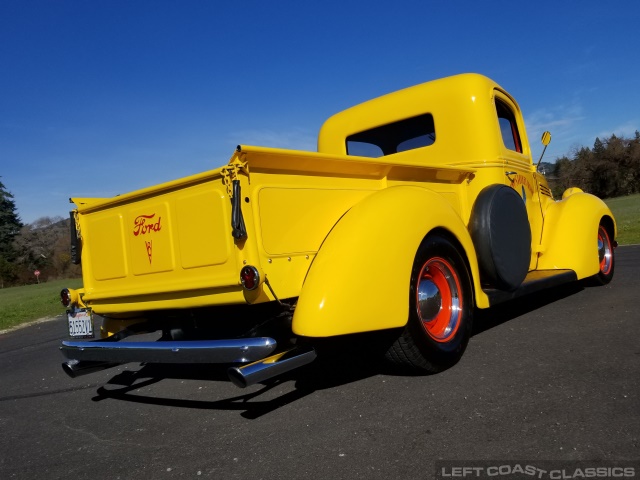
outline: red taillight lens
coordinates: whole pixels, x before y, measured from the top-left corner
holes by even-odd
[[[61,302],[64,307],[68,307],[72,304],[71,294],[69,290],[65,288],[60,293]]]
[[[241,269],[240,275],[240,279],[242,284],[245,289],[249,290],[253,290],[257,288],[259,284],[260,278],[258,270],[252,266],[246,266]]]

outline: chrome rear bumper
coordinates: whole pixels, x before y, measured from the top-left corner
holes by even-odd
[[[60,350],[69,360],[62,364],[63,371],[73,378],[111,368],[128,362],[202,364],[245,364],[228,368],[229,379],[236,385],[242,388],[258,383],[310,363],[316,358],[316,351],[310,346],[297,346],[283,352],[272,354],[277,347],[277,342],[269,337],[264,337],[218,340],[168,341],[147,341],[139,342],[117,341],[113,339],[93,341],[63,341]]]
[[[271,354],[277,346],[276,340],[268,337],[260,337],[224,340],[163,341],[137,342],[93,341],[63,341],[60,349],[66,358],[77,361],[108,362],[118,364],[132,362],[163,363],[244,363],[259,360]]]

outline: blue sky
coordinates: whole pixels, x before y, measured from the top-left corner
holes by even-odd
[[[254,1],[230,2],[214,1],[0,0],[0,180],[13,195],[22,220],[29,223],[42,216],[68,215],[70,196],[110,196],[214,168],[226,163],[237,144],[316,150],[316,134],[325,118],[338,111],[381,94],[448,75],[466,72],[481,72],[497,81],[520,101],[535,155],[541,151],[537,140],[546,128],[554,135],[545,158],[550,161],[578,146],[592,146],[596,136],[631,135],[640,128],[639,1],[565,1],[505,2],[459,1]]]

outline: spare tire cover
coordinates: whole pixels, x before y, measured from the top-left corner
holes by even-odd
[[[472,211],[469,227],[470,233],[476,249],[483,284],[504,290],[514,290],[521,284],[527,274],[530,262],[531,250],[531,232],[526,210],[523,200],[515,190],[505,185],[494,185],[484,188],[477,198]]]

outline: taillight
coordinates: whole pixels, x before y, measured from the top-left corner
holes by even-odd
[[[258,271],[255,267],[251,266],[246,266],[241,269],[240,275],[240,279],[242,284],[245,289],[249,290],[253,290],[257,288],[259,284],[260,280],[260,276]]]
[[[71,293],[70,293],[69,289],[65,288],[60,293],[61,302],[64,307],[68,307],[71,305],[72,301]]]

